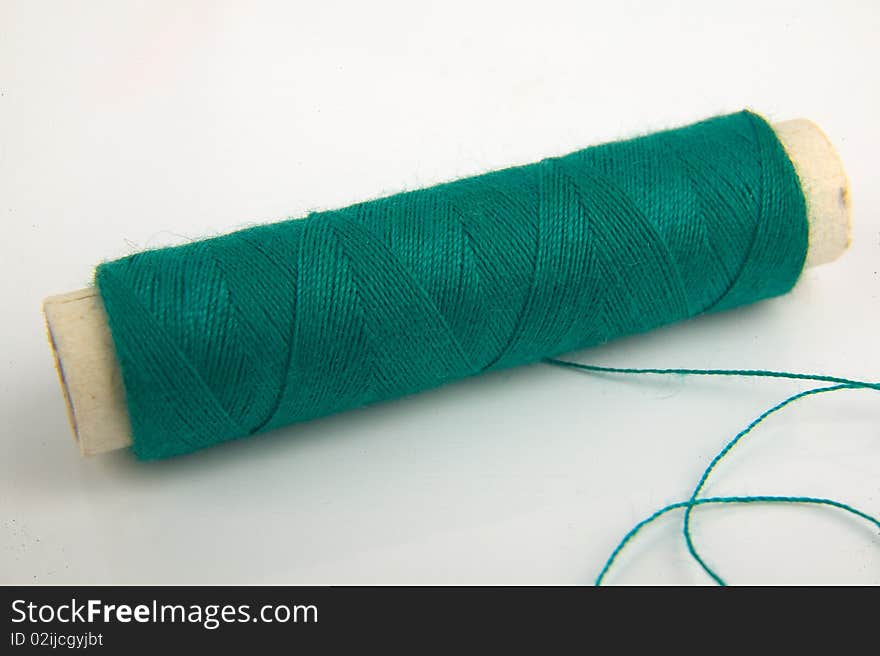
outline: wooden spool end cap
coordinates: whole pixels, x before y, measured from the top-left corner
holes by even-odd
[[[832,143],[821,129],[814,123],[806,119],[796,119],[775,124],[773,128],[796,169],[806,201],[809,227],[809,245],[805,262],[806,267],[816,266],[834,261],[846,251],[851,241],[851,208],[849,184],[843,165]]]
[[[123,382],[103,303],[97,288],[89,288],[47,298],[43,305],[49,341],[52,349],[72,431],[83,455],[90,455],[131,446],[131,428],[126,402]]]

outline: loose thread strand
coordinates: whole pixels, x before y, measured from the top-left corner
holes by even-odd
[[[673,510],[684,509],[682,532],[689,554],[707,575],[718,585],[725,586],[726,582],[704,559],[694,543],[692,532],[692,514],[695,507],[707,504],[744,504],[777,503],[822,505],[837,508],[872,523],[880,530],[880,520],[847,504],[828,498],[805,496],[778,496],[756,495],[745,496],[699,497],[710,477],[724,458],[748,435],[767,418],[801,399],[823,393],[857,389],[869,389],[880,390],[880,384],[827,375],[766,370],[740,370],[664,368],[622,368],[591,365],[555,358],[545,358],[545,362],[552,365],[592,373],[663,375],[692,375],[779,378],[783,379],[831,382],[836,384],[799,392],[788,397],[762,413],[734,436],[719,452],[705,469],[689,499],[665,506],[638,523],[623,537],[606,561],[595,581],[595,585],[602,585],[610,569],[622,551],[642,529]]]

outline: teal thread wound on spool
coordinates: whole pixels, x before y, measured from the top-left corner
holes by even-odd
[[[709,312],[737,306],[787,292],[799,277],[808,247],[805,203],[796,173],[770,125],[752,112],[742,112],[635,139],[607,144],[521,166],[181,246],[145,252],[100,265],[95,272],[123,375],[136,455],[148,459],[185,453],[223,441],[423,390],[488,370],[519,365]]]

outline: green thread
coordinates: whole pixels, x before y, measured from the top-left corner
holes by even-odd
[[[485,371],[537,361],[594,373],[777,377],[829,384],[792,395],[761,414],[728,442],[707,467],[689,499],[662,507],[630,530],[610,555],[595,581],[601,585],[621,552],[644,527],[676,509],[683,509],[682,533],[690,555],[716,584],[726,584],[698,551],[692,533],[693,509],[705,505],[774,503],[827,505],[880,527],[879,519],[841,502],[809,496],[700,496],[713,472],[728,453],[769,416],[804,397],[849,389],[880,389],[880,384],[824,375],[755,370],[651,369],[599,367],[549,357],[704,313],[735,307],[789,291],[800,273],[806,253],[807,229],[804,200],[794,169],[769,125],[756,114],[743,112],[648,136],[604,145],[518,167],[177,247],[145,252],[98,266],[96,274],[123,375],[136,455],[147,460],[184,453],[224,441],[426,389]]]
[[[824,505],[842,510],[873,524],[880,530],[880,520],[847,504],[830,499],[805,496],[768,496],[764,495],[713,497],[699,497],[714,470],[730,451],[767,418],[798,400],[819,394],[854,389],[871,389],[880,391],[880,383],[865,382],[833,376],[764,370],[719,370],[671,368],[625,368],[590,365],[548,357],[545,362],[559,367],[570,368],[591,373],[673,375],[696,375],[777,378],[796,380],[806,380],[835,384],[827,386],[814,388],[791,395],[762,413],[732,438],[713,459],[703,473],[690,498],[686,501],[676,502],[663,507],[635,525],[616,546],[600,571],[594,584],[601,585],[620,553],[636,536],[642,529],[673,510],[685,509],[682,532],[689,554],[713,581],[723,587],[726,583],[699,553],[694,543],[691,527],[692,514],[695,507],[706,504],[749,504],[772,503]]]
[[[413,393],[489,370],[520,365],[709,312],[738,306],[789,291],[801,272],[808,244],[805,201],[794,169],[770,126],[754,113],[742,112],[635,139],[607,144],[522,166],[181,246],[145,252],[100,265],[95,272],[121,367],[137,456],[147,459],[181,454],[227,440]]]

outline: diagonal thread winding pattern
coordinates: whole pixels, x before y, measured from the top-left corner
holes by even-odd
[[[807,250],[807,221],[803,195],[794,169],[769,124],[751,112],[740,112],[657,134],[599,146],[525,165],[176,247],[144,252],[98,266],[96,273],[123,375],[136,454],[147,459],[185,453],[222,441],[428,389],[481,372],[523,364],[709,312],[738,306],[789,291],[800,273]]]

